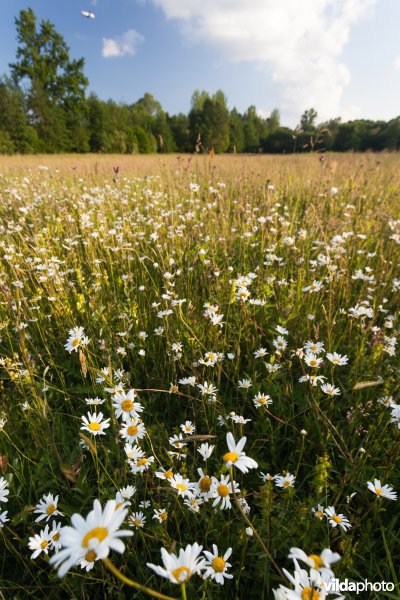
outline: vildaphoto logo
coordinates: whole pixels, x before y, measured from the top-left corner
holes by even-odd
[[[384,581],[378,582],[371,582],[366,579],[358,582],[352,581],[347,578],[341,581],[336,578],[331,578],[329,582],[326,583],[326,588],[327,592],[354,592],[357,594],[367,591],[379,592],[386,591],[391,592],[394,590],[395,586],[393,582],[388,582]]]

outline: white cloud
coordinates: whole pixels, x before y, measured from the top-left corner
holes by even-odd
[[[343,110],[341,103],[342,92],[350,81],[350,71],[339,58],[349,38],[351,27],[364,16],[377,0],[148,0],[163,10],[167,18],[178,20],[186,37],[191,40],[209,43],[217,49],[225,59],[232,61],[250,61],[266,68],[281,90],[282,107],[287,114],[298,114],[307,108],[316,107],[321,119],[339,115]]]
[[[107,58],[112,57],[120,57],[129,55],[131,56],[136,55],[137,45],[144,41],[144,37],[139,33],[133,29],[130,29],[114,39],[112,38],[103,38],[102,41],[103,44],[102,49],[102,56]]]

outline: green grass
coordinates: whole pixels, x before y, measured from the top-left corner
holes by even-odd
[[[211,500],[192,513],[169,483],[154,475],[162,467],[198,482],[197,467],[218,478],[228,473],[223,461],[227,432],[247,437],[245,452],[258,462],[258,469],[234,475],[251,509],[249,518],[278,567],[293,570],[288,550],[297,546],[310,555],[329,547],[343,558],[333,566],[336,578],[395,582],[396,589],[386,597],[400,597],[396,567],[400,559],[398,543],[400,516],[397,502],[375,496],[366,486],[376,478],[400,491],[399,459],[400,431],[390,420],[391,409],[377,401],[387,394],[397,403],[399,391],[398,357],[387,352],[398,334],[400,241],[400,181],[397,156],[328,156],[322,165],[315,156],[195,158],[151,157],[131,164],[123,157],[121,173],[114,181],[111,165],[120,162],[117,157],[61,158],[5,159],[0,170],[0,323],[0,416],[6,421],[0,433],[0,466],[9,486],[9,502],[0,504],[10,520],[0,529],[3,547],[0,560],[0,592],[7,598],[145,598],[111,575],[99,560],[88,573],[76,566],[61,581],[43,553],[31,561],[28,540],[45,526],[35,522],[34,508],[45,493],[58,494],[63,526],[75,512],[86,516],[97,497],[103,505],[123,486],[136,486],[129,511],[144,511],[147,523],[128,540],[123,556],[111,551],[110,558],[127,577],[170,596],[179,597],[179,587],[154,574],[145,563],[161,564],[161,546],[172,552],[195,542],[210,550],[215,543],[221,552],[232,546],[230,579],[222,586],[195,576],[187,583],[187,598],[271,598],[279,584],[287,585],[255,537],[246,535],[247,524],[234,503],[230,510],[213,509]],[[131,473],[125,454],[107,383],[96,382],[100,369],[108,366],[114,372],[121,368],[125,390],[137,390],[147,433],[140,445],[155,462],[143,474]],[[341,391],[334,397],[298,378],[313,372],[299,351],[308,340],[323,342],[325,351],[349,356],[348,365],[335,366],[325,357],[317,372]],[[188,440],[183,461],[169,456],[169,439],[187,419],[194,423],[197,436],[209,436],[215,450],[206,464],[197,451],[202,438]],[[105,435],[92,438],[94,451],[81,447],[81,416],[99,410],[111,421]],[[319,503],[347,516],[352,526],[346,533],[313,515]],[[215,401],[208,403],[198,387],[178,384],[179,393],[169,393],[170,385],[193,375],[197,384],[212,383],[218,390]],[[77,352],[64,350],[70,328],[81,326],[91,341]],[[234,280],[255,273],[248,290],[261,305],[237,300]],[[296,475],[294,487],[283,489],[260,478],[260,473]],[[204,314],[206,303],[219,307],[223,326],[213,325]],[[288,329],[286,350],[276,353],[277,325]],[[353,318],[348,313],[361,302],[367,302],[373,316]],[[269,409],[255,408],[253,398],[259,391],[272,397]],[[211,367],[199,362],[207,352],[224,353],[224,359]],[[153,520],[154,509],[167,509],[168,521]],[[320,292],[303,292],[315,280],[324,284]],[[85,398],[105,399],[99,408],[86,406]],[[238,388],[238,381],[247,377],[253,384],[248,391]],[[244,424],[233,422],[231,412],[252,420]],[[265,359],[253,356],[260,347],[268,350]],[[161,319],[156,313],[167,309],[173,312]],[[182,352],[173,351],[173,343],[182,343]],[[162,336],[153,332],[162,325]]]

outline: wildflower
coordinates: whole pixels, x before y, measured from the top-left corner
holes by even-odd
[[[139,528],[143,528],[146,521],[146,517],[144,516],[143,512],[139,511],[141,512],[136,512],[129,516],[128,519],[129,525],[139,529]]]
[[[62,527],[62,523],[60,522],[53,522],[52,527],[52,529],[49,534],[51,541],[52,549],[56,550],[57,551],[61,548],[60,539],[60,532]]]
[[[205,559],[200,557],[203,547],[195,543],[192,545],[188,545],[185,549],[181,549],[178,556],[172,553],[168,553],[165,548],[161,548],[161,554],[164,567],[158,566],[151,563],[147,563],[148,567],[155,571],[155,573],[163,577],[176,584],[182,584],[189,580],[192,575],[199,573],[204,567]]]
[[[275,484],[279,487],[285,488],[294,487],[294,482],[296,478],[295,476],[287,472],[285,476],[279,475],[278,474],[275,478]]]
[[[9,519],[7,518],[8,512],[9,511],[5,511],[1,513],[0,514],[0,529],[4,527],[4,525]]]
[[[103,399],[101,399],[97,397],[95,398],[85,398],[85,401],[87,405],[92,406],[97,406],[102,404],[106,401]]]
[[[84,327],[76,327],[69,330],[69,337],[66,344],[64,346],[67,351],[71,353],[73,351],[77,351],[80,346],[88,345],[90,339],[84,335]]]
[[[273,403],[273,402],[270,396],[259,392],[253,399],[254,407],[259,408],[263,406],[268,406]]]
[[[324,344],[321,342],[315,342],[309,341],[304,344],[304,350],[308,353],[312,353],[317,355],[321,353],[324,349]]]
[[[278,336],[272,343],[278,352],[285,350],[288,344],[286,340],[286,339],[281,336]]]
[[[9,495],[8,483],[6,479],[2,476],[0,479],[0,502],[7,502],[8,500],[7,496]]]
[[[339,388],[334,387],[334,385],[332,384],[322,384],[321,386],[321,390],[325,393],[329,395],[340,395],[341,393]]]
[[[330,549],[324,549],[320,555],[314,554],[308,555],[302,550],[298,548],[291,548],[290,551],[289,558],[299,560],[305,563],[310,568],[317,570],[326,569],[330,569],[331,565],[336,562],[340,560],[340,555],[331,551]],[[332,576],[334,574],[331,572]]]
[[[195,427],[192,423],[191,421],[186,421],[185,423],[180,425],[180,428],[185,434],[190,435],[194,434],[196,428]]]
[[[184,505],[188,507],[192,512],[199,513],[200,511],[200,505],[205,501],[201,498],[197,497],[194,497],[190,498],[186,498],[184,501]]]
[[[249,469],[255,468],[259,467],[255,460],[247,456],[243,451],[246,441],[247,437],[242,437],[236,445],[236,443],[231,432],[227,432],[227,443],[229,452],[224,455],[223,459],[227,467],[229,468],[234,465],[237,468],[244,473],[247,473]]]
[[[223,556],[219,556],[218,547],[213,543],[213,552],[205,551],[203,552],[207,559],[204,566],[205,570],[202,578],[206,579],[210,577],[222,586],[224,583],[224,578],[232,579],[233,575],[227,573],[227,569],[232,566],[227,561],[232,552],[232,547],[228,548]]]
[[[168,514],[166,510],[164,509],[154,509],[154,512],[153,519],[157,519],[160,523],[167,521],[168,518]]]
[[[207,443],[202,443],[197,449],[197,450],[202,457],[205,462],[211,455],[215,447],[216,446],[210,445]]]
[[[335,508],[332,506],[325,508],[325,514],[331,526],[334,527],[340,526],[344,531],[352,527],[348,519],[345,515],[341,514],[336,514]]]
[[[110,419],[103,419],[103,413],[91,413],[87,412],[87,418],[84,416],[82,416],[83,425],[80,429],[85,430],[96,436],[99,435],[104,435],[105,433],[104,429],[108,428],[110,425]]]
[[[276,476],[270,475],[270,473],[265,474],[262,472],[260,472],[260,478],[262,479],[263,483],[271,482],[275,480]]]
[[[201,468],[198,468],[197,470],[200,476],[199,480],[196,484],[196,489],[197,493],[201,495],[204,500],[208,500],[212,496],[213,492],[211,490],[212,483],[212,479],[206,474],[205,474]]]
[[[323,288],[323,283],[316,280],[314,280],[312,284],[303,288],[302,289],[303,292],[307,292],[311,294],[311,293],[315,293],[319,291]]]
[[[244,389],[245,390],[249,389],[252,385],[251,381],[247,379],[242,379],[244,380],[239,380],[238,384],[238,388]]]
[[[203,384],[197,384],[197,386],[200,390],[202,395],[215,395],[215,394],[218,390],[214,385],[205,381]]]
[[[113,407],[117,418],[122,417],[122,420],[127,421],[133,418],[138,418],[140,413],[143,411],[143,407],[140,403],[135,401],[135,399],[137,396],[135,390],[131,389],[128,393],[123,392],[115,394],[113,401]]]
[[[374,483],[370,482],[367,482],[367,485],[370,490],[378,496],[392,500],[397,500],[397,493],[393,491],[392,487],[388,485],[383,485],[382,487],[380,480],[374,479]]]
[[[311,509],[314,514],[314,516],[320,520],[323,520],[324,516],[325,516],[324,511],[324,507],[321,505],[319,503],[317,509],[313,508]]]
[[[131,470],[131,472],[135,474],[139,472],[143,472],[148,469],[148,467],[155,461],[154,456],[151,456],[147,457],[143,455],[141,457],[135,460],[130,460],[129,463]]]
[[[98,559],[106,558],[111,549],[123,554],[125,546],[120,538],[133,535],[131,531],[119,529],[127,514],[127,509],[115,510],[117,503],[113,500],[108,501],[103,511],[99,500],[95,499],[92,509],[85,519],[78,512],[72,516],[71,521],[72,526],[66,526],[61,529],[60,536],[61,551],[51,557],[49,562],[59,568],[58,576],[63,577],[73,565],[82,559],[92,562]]]
[[[305,355],[304,359],[306,364],[311,367],[314,368],[319,368],[323,360],[322,358],[318,358],[315,354],[311,353]]]
[[[326,358],[335,365],[342,366],[347,364],[349,359],[346,355],[343,356],[335,352],[334,354],[328,353],[326,354]]]
[[[123,423],[120,432],[121,437],[126,440],[130,443],[134,443],[143,438],[146,433],[146,429],[143,423],[137,419],[133,419]]]
[[[266,349],[265,348],[261,348],[257,350],[253,353],[255,357],[256,358],[264,358],[268,353]]]
[[[48,554],[49,548],[50,550],[52,540],[49,531],[49,527],[50,526],[46,525],[45,529],[41,530],[39,534],[35,534],[34,536],[29,538],[28,546],[33,552],[31,556],[31,560],[37,558],[41,553]]]
[[[191,498],[194,493],[195,483],[190,483],[189,479],[183,478],[180,474],[176,474],[170,479],[170,483],[172,487],[178,491],[178,495],[181,496]]]
[[[221,475],[220,481],[214,477],[212,479],[212,486],[210,490],[212,493],[212,497],[215,498],[212,505],[214,509],[217,505],[221,509],[231,508],[230,494],[234,493],[233,492],[232,483],[230,480],[229,475],[225,476]],[[240,491],[238,483],[234,482],[234,488],[236,494]]]
[[[192,376],[191,377],[183,378],[178,381],[179,384],[184,385],[189,385],[193,387],[194,387],[196,381],[196,377]]]
[[[48,495],[44,495],[43,497],[36,506],[35,513],[39,513],[40,516],[36,518],[35,522],[39,522],[44,519],[47,521],[52,517],[58,515],[62,516],[62,514],[57,508],[58,500],[59,496],[58,495],[54,497],[50,492]]]
[[[174,474],[172,470],[171,469],[167,470],[162,469],[162,471],[156,471],[155,474],[158,478],[167,480],[171,480],[173,478]]]

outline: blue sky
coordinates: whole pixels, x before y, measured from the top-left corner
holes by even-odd
[[[147,91],[153,94],[169,113],[188,112],[193,91],[198,88],[213,92],[220,88],[227,94],[229,106],[243,111],[253,103],[264,116],[276,107],[280,109],[283,123],[294,126],[305,108],[315,107],[321,119],[331,117],[389,119],[400,114],[400,0],[256,0],[64,0],[0,0],[0,73],[8,72],[8,63],[14,61],[17,44],[14,20],[21,9],[31,6],[39,18],[49,19],[64,37],[74,57],[84,57],[91,90],[104,99],[112,98],[117,101],[134,102]],[[90,9],[97,15],[95,20],[86,19],[79,14],[81,9]]]

